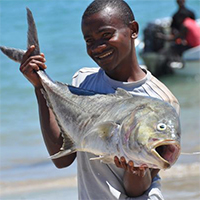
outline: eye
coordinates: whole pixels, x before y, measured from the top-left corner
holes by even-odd
[[[91,45],[92,44],[94,40],[92,38],[89,38],[85,39],[85,41],[87,45]]]
[[[103,39],[104,38],[108,39],[111,38],[112,34],[110,32],[107,32],[103,33],[102,37],[103,35]]]
[[[167,127],[166,124],[162,123],[159,123],[157,126],[157,130],[162,131],[166,130]]]

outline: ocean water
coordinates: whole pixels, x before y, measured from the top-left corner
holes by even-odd
[[[0,169],[0,183],[8,185],[12,183],[24,181],[57,178],[76,174],[76,163],[66,169],[56,169],[48,157],[48,154],[43,141],[39,123],[36,99],[32,85],[23,77],[19,70],[19,64],[11,61],[0,52]],[[54,80],[58,80],[62,82],[70,83],[73,75],[80,67],[93,67],[97,65],[89,58],[86,52],[85,45],[82,35],[80,26],[82,14],[87,6],[92,1],[88,0],[54,0],[50,1],[40,0],[0,0],[0,45],[26,49],[27,34],[26,7],[30,8],[33,13],[36,22],[41,50],[45,55],[47,62],[47,72]],[[189,152],[200,151],[200,77],[195,77],[176,75],[164,77],[161,79],[175,95],[179,100],[181,107],[182,139],[182,151]],[[160,18],[170,16],[175,12],[177,8],[175,0],[126,0],[133,10],[140,27],[139,40],[143,37],[142,33],[144,28],[148,22]],[[184,165],[192,164],[199,162],[199,156],[181,156],[177,164]],[[200,0],[187,0],[187,6],[195,12],[197,17],[200,18]],[[142,59],[138,58],[141,64]]]

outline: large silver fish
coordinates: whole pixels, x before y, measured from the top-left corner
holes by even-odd
[[[145,165],[152,168],[166,169],[172,166],[176,161],[180,153],[180,134],[181,136],[179,117],[174,108],[169,104],[161,100],[149,97],[134,96],[122,89],[117,89],[115,94],[95,94],[95,92],[80,89],[61,83],[52,81],[44,71],[40,70],[37,72],[41,80],[43,87],[43,93],[47,101],[48,105],[53,111],[63,136],[63,145],[59,152],[50,158],[55,159],[70,154],[77,151],[83,151],[92,153],[98,156],[92,159],[98,159],[106,163],[112,163],[115,155],[119,157],[124,156],[127,161],[133,160],[135,166]],[[27,8],[27,15],[29,28],[28,31],[28,46],[35,45],[37,49],[32,53],[35,55],[40,53],[35,24],[30,10]],[[25,51],[1,46],[1,50],[12,59],[21,63]]]

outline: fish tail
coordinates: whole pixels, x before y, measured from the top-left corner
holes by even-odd
[[[11,59],[17,62],[21,63],[24,55],[25,53],[25,51],[23,50],[12,48],[7,47],[3,46],[0,46],[1,51],[7,56]]]
[[[35,50],[33,51],[32,55],[39,55],[40,53],[39,43],[38,39],[37,30],[34,19],[32,13],[29,8],[26,8],[27,12],[27,18],[28,26],[27,39],[28,37],[27,44],[27,50],[30,46],[34,45],[35,46]]]
[[[32,45],[36,46],[35,47],[35,50],[33,51],[31,55],[36,55],[40,54],[39,42],[38,41],[37,31],[34,19],[32,14],[30,10],[30,9],[27,8],[27,20],[28,24],[27,41],[27,48],[28,48]],[[7,56],[11,59],[17,62],[21,63],[24,55],[26,51],[24,50],[13,48],[2,46],[0,46],[1,51]]]

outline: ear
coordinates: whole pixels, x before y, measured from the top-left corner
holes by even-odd
[[[139,26],[137,22],[135,21],[131,21],[129,24],[129,26],[131,30],[131,38],[136,39],[138,36],[139,30]]]

